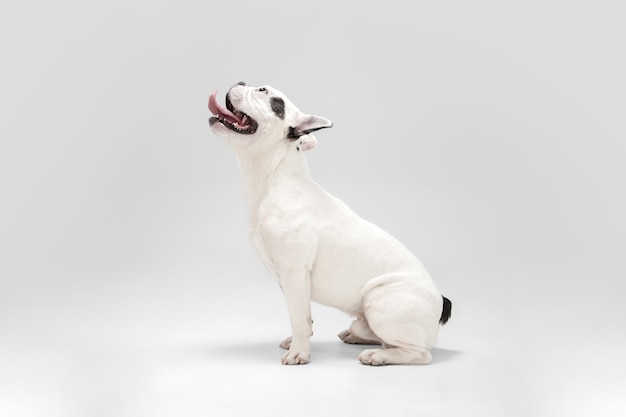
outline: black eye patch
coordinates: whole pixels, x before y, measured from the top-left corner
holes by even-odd
[[[284,119],[285,113],[285,104],[283,99],[275,97],[272,97],[270,100],[271,109],[280,119]]]

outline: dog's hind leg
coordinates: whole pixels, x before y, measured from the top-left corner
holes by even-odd
[[[432,360],[429,350],[436,342],[439,326],[438,320],[441,314],[441,297],[434,289],[426,288],[410,280],[389,278],[369,290],[364,297],[364,307],[365,317],[372,331],[383,344],[383,349],[369,349],[362,352],[358,358],[362,363],[372,365],[399,364],[429,364]]]
[[[351,344],[369,344],[373,345],[377,344],[381,344],[381,340],[376,335],[370,328],[367,322],[362,316],[354,320],[349,329],[345,330],[337,335],[344,343]]]

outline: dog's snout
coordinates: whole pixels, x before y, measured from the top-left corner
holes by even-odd
[[[241,81],[233,85],[232,86],[228,91],[227,96],[227,100],[229,100],[229,96],[233,93],[234,90],[238,90],[238,87],[244,87],[248,85],[243,81]],[[238,94],[242,94],[239,92],[235,93]]]

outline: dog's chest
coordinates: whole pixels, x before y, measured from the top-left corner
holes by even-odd
[[[320,202],[315,194],[306,183],[288,182],[271,188],[259,199],[258,205],[251,206],[250,221],[250,238],[265,265],[271,270],[277,273],[282,269],[289,268],[291,264],[308,264],[313,262],[319,234],[319,226]]]
[[[250,240],[252,243],[265,267],[276,275],[277,271],[272,261],[271,262],[271,257],[262,237],[260,230],[258,229],[258,225],[251,225],[249,235]]]

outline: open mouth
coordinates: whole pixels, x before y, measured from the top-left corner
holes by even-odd
[[[216,100],[217,90],[210,95],[209,99],[208,108],[214,116],[209,119],[209,123],[211,126],[216,123],[220,123],[229,129],[237,133],[244,134],[251,134],[255,133],[258,126],[257,122],[246,114],[234,108],[227,94],[226,97],[226,108],[222,107]]]

